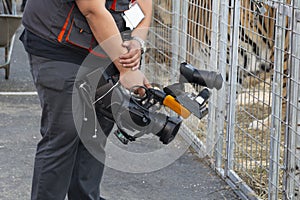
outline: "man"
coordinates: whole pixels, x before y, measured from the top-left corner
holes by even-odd
[[[21,8],[21,12],[23,12],[25,7],[26,3],[27,0],[22,0]]]
[[[37,147],[35,159],[31,198],[33,200],[64,200],[67,194],[69,200],[90,199],[101,200],[99,188],[104,166],[99,160],[92,156],[78,136],[78,130],[75,126],[72,107],[72,95],[77,73],[83,62],[88,65],[84,60],[92,55],[92,60],[98,67],[106,69],[110,75],[118,72],[120,83],[127,88],[138,85],[150,86],[145,77],[140,71],[139,66],[143,43],[146,38],[151,19],[152,0],[136,0],[144,13],[145,17],[131,33],[133,39],[123,42],[120,32],[127,29],[121,15],[123,11],[129,9],[130,0],[28,0],[23,16],[24,33],[20,37],[29,56],[33,79],[37,89],[42,109],[41,126],[40,130],[42,137]],[[98,120],[105,135],[108,135],[114,125],[106,120],[97,112]],[[101,47],[100,51],[95,50],[93,46],[88,46],[96,41]],[[85,135],[84,122],[81,130],[79,130],[81,135]],[[109,59],[114,65],[107,65]],[[89,69],[90,66],[82,66]]]

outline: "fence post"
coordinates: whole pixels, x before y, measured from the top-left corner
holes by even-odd
[[[238,56],[239,36],[239,32],[240,12],[240,0],[235,0],[234,3],[234,13],[231,17],[231,21],[233,22],[232,34],[230,34],[231,39],[232,43],[231,58],[230,57],[231,67],[229,73],[229,105],[228,116],[227,137],[227,154],[226,173],[229,177],[229,170],[233,170],[234,158],[235,126],[235,104],[236,100],[237,82],[238,59],[235,59],[239,57]]]
[[[182,18],[181,23],[182,23],[180,39],[180,46],[179,61],[186,61],[187,38],[188,18],[188,1],[186,0],[180,0],[182,1],[181,6]]]
[[[288,132],[288,136],[286,156],[286,162],[287,170],[285,173],[286,183],[285,187],[287,199],[293,200],[299,198],[300,173],[299,169],[300,165],[300,140],[299,119],[300,114],[299,103],[300,77],[299,73],[300,73],[299,67],[300,65],[300,9],[300,1],[294,1],[293,4],[292,33],[290,41],[291,53],[292,57],[291,60],[291,64],[289,67],[289,74],[291,75],[289,84],[290,88],[289,93],[289,101]]]
[[[279,0],[279,5],[276,14],[275,41],[274,64],[274,75],[272,87],[272,118],[271,127],[270,150],[270,160],[269,183],[269,200],[278,200],[279,173],[280,163],[279,164],[280,156],[280,144],[281,128],[282,108],[282,99],[283,77],[284,55],[285,29],[286,25],[284,11],[284,0]]]
[[[217,100],[217,96],[216,92],[213,92],[209,102],[209,106],[208,125],[206,141],[206,150],[208,151],[205,153],[211,157],[214,155],[215,145],[217,141],[216,140],[218,139],[216,131],[216,118]],[[218,62],[218,49],[219,23],[219,19],[218,17],[220,8],[219,7],[219,1],[214,0],[212,3],[212,8],[211,12],[212,12],[211,40],[210,62],[210,66],[212,70],[216,71],[217,70]]]
[[[222,173],[223,169],[222,168],[222,158],[223,154],[224,136],[224,125],[225,115],[226,101],[223,100],[226,99],[226,89],[227,85],[225,85],[226,73],[227,61],[226,63],[227,58],[228,28],[229,1],[227,0],[223,0],[225,1],[221,1],[220,6],[219,12],[220,28],[219,57],[218,63],[219,67],[219,70],[224,80],[224,84],[220,91],[218,93],[219,98],[217,100],[216,123],[216,134],[218,134],[217,141],[216,140],[215,161],[215,166],[218,170],[218,171]]]
[[[179,41],[180,33],[179,35],[180,25],[180,12],[181,10],[180,5],[181,1],[179,0],[175,0],[177,1],[172,1],[172,41],[172,57],[171,66],[170,80],[176,80],[176,79],[178,75],[179,64],[178,60],[179,52],[179,45],[180,39]]]

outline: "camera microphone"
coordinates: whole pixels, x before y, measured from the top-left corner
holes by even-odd
[[[221,75],[221,74],[218,73],[213,71],[199,70],[190,64],[184,62],[180,64],[180,74],[181,74],[179,82],[183,83],[185,82],[197,84],[207,87],[211,89],[216,88],[217,90],[221,89],[223,83],[223,79]]]

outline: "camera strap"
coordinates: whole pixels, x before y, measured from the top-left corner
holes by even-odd
[[[79,96],[81,97],[83,108],[83,122],[88,122],[86,121],[90,120],[87,116],[87,110],[91,110],[93,115],[92,119],[94,124],[94,133],[93,138],[97,138],[97,128],[98,124],[97,113],[95,113],[102,109],[96,109],[95,106],[102,105],[102,101],[109,102],[110,102],[110,95],[114,88],[118,86],[119,82],[117,80],[115,84],[114,84],[110,75],[104,71],[104,72],[99,68],[97,68],[97,69],[89,73],[75,83],[78,90]],[[108,119],[108,120],[113,121],[111,113],[107,112],[102,114]],[[102,84],[100,87],[97,87],[97,82]],[[97,97],[97,92],[100,92],[100,96],[98,95]],[[100,75],[101,79],[99,80],[98,78]],[[107,82],[107,84],[103,84],[103,82]],[[95,99],[96,96],[96,101]]]

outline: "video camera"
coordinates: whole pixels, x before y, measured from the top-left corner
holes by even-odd
[[[183,120],[189,117],[191,113],[199,119],[201,119],[208,114],[207,102],[211,94],[210,89],[216,88],[218,90],[222,87],[223,79],[220,74],[212,71],[199,70],[186,62],[180,64],[180,75],[179,82],[165,87],[162,90],[158,88],[147,88],[140,86],[132,88],[128,91],[119,84],[118,78],[114,77],[107,78],[107,84],[97,88],[95,92],[95,101],[91,102],[90,97],[87,97],[87,91],[90,86],[85,82],[79,85],[79,90],[81,95],[87,104],[92,105],[97,112],[101,112],[107,119],[113,122],[117,125],[117,129],[114,133],[119,140],[124,144],[128,144],[129,141],[134,141],[143,135],[151,133],[156,135],[163,144],[169,144],[176,136]],[[189,83],[198,86],[206,87],[196,94],[185,92],[185,83]],[[145,94],[142,98],[133,92],[137,89],[145,89]],[[168,108],[177,114],[174,116],[169,116],[170,112],[163,112],[161,107]]]

